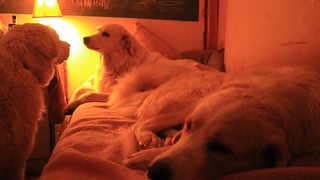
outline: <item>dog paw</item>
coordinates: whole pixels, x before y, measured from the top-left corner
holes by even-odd
[[[81,101],[79,100],[73,100],[75,101],[71,101],[67,106],[64,112],[66,116],[67,115],[71,115],[74,111],[81,103]]]
[[[168,146],[173,145],[173,139],[174,138],[168,137],[164,140],[164,146]]]
[[[129,157],[123,161],[124,165],[129,168],[133,169],[137,169],[145,171],[156,156],[166,150],[166,148],[155,148],[151,149],[143,150],[133,154]]]
[[[144,151],[141,151],[132,155],[128,158],[123,161],[124,165],[129,168],[134,169],[142,170],[144,171],[146,170],[153,159],[149,159],[143,155],[145,153],[141,153]]]
[[[164,141],[160,138],[150,131],[140,131],[136,133],[136,136],[138,144],[141,149],[147,149],[154,148],[163,147],[164,143]]]

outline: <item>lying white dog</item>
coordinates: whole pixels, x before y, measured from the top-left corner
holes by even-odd
[[[1,55],[0,60],[0,149],[0,179],[20,180],[24,179],[24,175],[25,165],[28,157],[31,152],[37,127],[37,123],[45,109],[43,91],[43,87],[47,86],[54,75],[55,65],[60,64],[69,57],[69,44],[60,40],[56,32],[52,29],[46,26],[38,24],[24,24],[22,25],[16,25],[9,30],[0,40],[0,51]]]
[[[198,101],[198,100],[214,91],[220,86],[223,81],[223,73],[212,69],[208,71],[195,71],[182,74],[175,77],[160,86],[156,89],[152,91],[142,104],[138,110],[137,121],[133,126],[138,142],[139,146],[143,149],[156,147],[160,147],[164,145],[169,145],[176,140],[173,139],[177,132],[172,130],[173,127],[181,127],[184,123],[185,118],[194,108]],[[155,134],[162,133],[163,139]]]
[[[106,24],[98,28],[98,32],[95,34],[84,38],[83,40],[85,45],[90,49],[99,52],[102,56],[94,77],[95,92],[91,91],[87,93],[80,92],[75,94],[67,108],[65,113],[70,114],[81,104],[92,101],[108,101],[108,104],[113,108],[122,108],[121,112],[130,117],[135,117],[137,108],[148,94],[148,90],[153,89],[175,76],[191,71],[197,70],[197,67],[191,65],[190,61],[186,60],[173,61],[164,57],[157,53],[150,52],[145,48],[123,27],[117,24]]]
[[[275,68],[257,69],[238,74],[230,75],[222,86],[215,92],[203,99],[187,119],[179,141],[172,146],[141,151],[133,155],[125,162],[127,166],[133,168],[144,169],[149,165],[147,173],[149,178],[154,180],[179,179],[191,180],[196,179],[216,179],[227,174],[260,168],[287,166],[293,161],[305,155],[320,154],[320,76],[318,72],[303,68],[289,68]]]

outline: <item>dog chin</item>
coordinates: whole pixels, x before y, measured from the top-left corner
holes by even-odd
[[[99,51],[100,48],[87,45],[86,46],[87,48],[95,51]]]

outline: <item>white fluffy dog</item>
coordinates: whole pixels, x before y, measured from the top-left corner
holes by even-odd
[[[85,45],[90,49],[99,52],[102,56],[94,77],[95,92],[83,92],[83,90],[76,92],[66,110],[66,114],[70,114],[75,110],[77,106],[86,102],[95,101],[107,101],[111,108],[116,108],[124,114],[130,117],[135,117],[137,108],[148,94],[150,89],[154,89],[171,78],[186,72],[197,70],[197,67],[191,65],[188,60],[173,61],[164,57],[157,53],[150,52],[145,48],[123,27],[117,24],[105,24],[98,28],[98,32],[83,39]]]
[[[310,155],[316,155],[320,153],[320,76],[318,72],[305,68],[275,68],[257,69],[229,76],[224,84],[215,92],[203,99],[187,119],[180,139],[177,143],[170,147],[150,149],[138,152],[125,162],[128,167],[143,169],[150,163],[147,174],[150,179],[172,180],[179,179],[191,180],[196,179],[216,179],[227,174],[260,168],[287,166],[291,164],[295,159]]]
[[[60,40],[56,32],[52,29],[44,25],[27,23],[29,24],[17,25],[11,28],[0,40],[0,102],[0,179],[20,180],[24,179],[24,171],[26,161],[32,149],[38,120],[40,119],[45,107],[44,106],[43,87],[47,86],[54,75],[55,65],[60,63],[67,59],[69,55],[69,44]]]
[[[183,124],[186,116],[193,110],[198,101],[198,100],[216,90],[221,84],[223,80],[223,73],[213,70],[207,71],[195,71],[182,74],[175,77],[166,82],[150,93],[148,97],[144,101],[138,110],[137,121],[133,127],[139,146],[143,149],[156,147],[160,147],[164,145],[171,145],[175,139],[173,139],[178,131],[174,131],[174,127],[180,128]],[[158,136],[162,136],[162,139]]]

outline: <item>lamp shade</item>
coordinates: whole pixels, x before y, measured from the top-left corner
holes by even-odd
[[[33,18],[41,18],[58,17],[62,17],[62,15],[58,4],[56,0],[35,0],[33,12]]]

